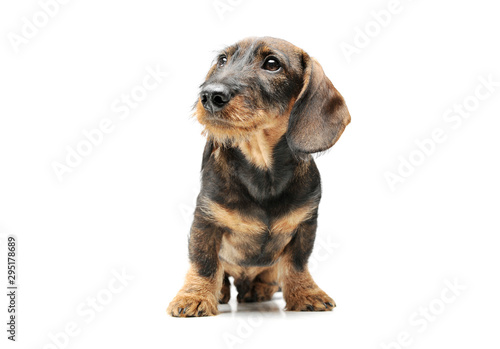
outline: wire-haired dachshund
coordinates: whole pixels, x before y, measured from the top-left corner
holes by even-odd
[[[287,311],[319,311],[332,310],[336,304],[314,281],[308,270],[307,262],[314,244],[321,190],[320,175],[311,154],[325,151],[334,145],[350,121],[350,115],[343,98],[325,74],[320,64],[301,49],[281,39],[265,37],[244,39],[222,51],[209,71],[195,106],[195,116],[203,126],[207,141],[202,158],[202,188],[198,198],[189,239],[189,254],[190,266],[184,285],[168,307],[168,314],[177,317],[209,316],[218,314],[218,303],[228,303],[230,296],[230,275],[234,278],[238,302],[257,302],[270,300],[275,292],[282,290]]]

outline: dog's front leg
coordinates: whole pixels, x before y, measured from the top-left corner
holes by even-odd
[[[282,287],[283,295],[286,302],[286,310],[295,311],[326,311],[331,310],[335,307],[335,303],[314,281],[308,270],[307,263],[309,257],[312,251],[315,237],[316,225],[316,218],[311,219],[311,220],[301,223],[297,229],[296,234],[284,251],[283,255],[280,259],[279,264],[279,280]]]
[[[186,276],[184,285],[170,304],[167,310],[168,314],[177,317],[192,317],[218,315],[218,311],[217,307],[220,292],[222,285],[224,272],[218,256],[222,238],[221,231],[204,217],[202,211],[197,208],[191,231],[189,241],[189,251],[190,267]]]

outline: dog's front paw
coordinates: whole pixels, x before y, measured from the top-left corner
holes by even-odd
[[[214,295],[205,295],[194,293],[180,292],[170,303],[167,309],[168,314],[174,317],[193,317],[212,316],[218,314],[217,303],[218,303]]]
[[[299,289],[294,292],[286,297],[286,310],[293,311],[331,311],[336,305],[332,298],[319,288],[313,288]]]

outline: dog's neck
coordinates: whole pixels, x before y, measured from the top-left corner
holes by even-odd
[[[293,178],[307,172],[306,168],[311,165],[310,156],[306,159],[293,153],[288,144],[284,130],[279,132],[275,129],[271,130],[262,129],[244,141],[235,142],[229,145],[217,145],[213,140],[209,140],[205,148],[202,166],[203,170],[211,157],[217,165],[217,172],[221,177],[220,181],[242,184],[254,199],[262,204],[269,200],[273,200],[285,191]]]
[[[286,132],[287,124],[278,118],[275,121],[254,132],[244,140],[239,141],[236,145],[244,155],[248,161],[261,170],[270,170],[273,165],[273,156],[274,148],[278,142]]]

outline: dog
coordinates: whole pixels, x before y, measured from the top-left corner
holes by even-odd
[[[167,313],[175,317],[194,317],[218,315],[218,303],[227,303],[230,298],[230,275],[234,280],[238,302],[258,302],[270,300],[275,292],[281,290],[288,311],[330,311],[337,305],[315,282],[308,271],[307,263],[314,244],[321,190],[320,175],[311,154],[324,152],[336,143],[351,119],[344,99],[325,74],[320,64],[301,49],[284,40],[265,37],[245,39],[223,50],[209,70],[194,109],[194,115],[204,128],[203,133],[207,138],[202,160],[202,186],[198,197],[189,239],[189,266],[184,285],[168,306]]]

